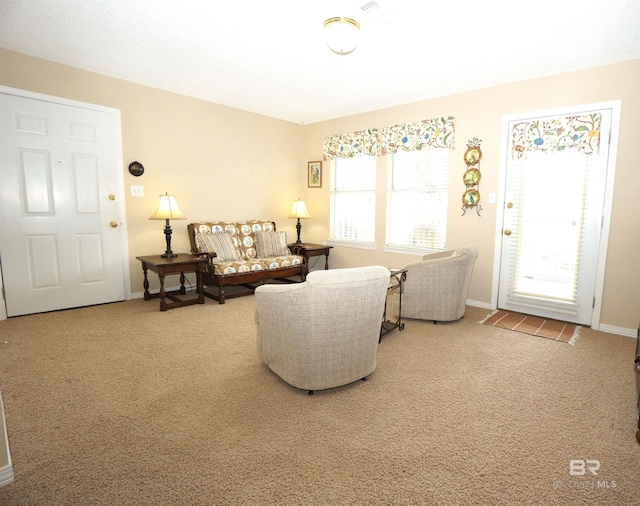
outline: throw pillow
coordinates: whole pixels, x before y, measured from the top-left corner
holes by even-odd
[[[219,261],[229,261],[240,260],[240,256],[233,242],[233,238],[230,234],[222,232],[214,233],[197,234],[195,238],[199,250],[203,252],[216,253],[217,259]]]
[[[255,236],[256,238],[256,246],[258,258],[265,258],[289,255],[290,251],[287,246],[287,237],[286,232],[266,232],[256,232]]]

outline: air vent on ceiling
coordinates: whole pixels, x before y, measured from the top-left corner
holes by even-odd
[[[380,8],[380,5],[378,4],[374,1],[370,1],[360,6],[360,8],[364,13],[368,14]]]
[[[388,7],[384,5],[381,5],[375,1],[370,1],[360,6],[360,10],[365,14],[367,19],[375,22],[379,24],[386,24],[391,25],[393,22],[393,16]]]

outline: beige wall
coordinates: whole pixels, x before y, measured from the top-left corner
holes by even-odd
[[[639,204],[640,176],[640,145],[636,139],[640,121],[640,60],[623,63],[443,97],[309,125],[304,132],[308,159],[320,159],[323,136],[443,116],[454,116],[456,125],[456,147],[452,156],[447,242],[447,247],[458,247],[468,243],[476,244],[480,250],[468,298],[481,303],[489,303],[491,295],[498,209],[488,202],[487,194],[498,191],[502,120],[505,115],[622,99],[622,106],[612,215],[601,318],[602,324],[630,329],[637,327],[640,316],[640,269],[637,264],[640,250]],[[480,217],[473,211],[461,216],[461,198],[464,188],[461,178],[466,167],[462,158],[468,141],[474,137],[482,140],[481,182],[480,187],[483,210]],[[383,252],[385,224],[380,218],[377,222],[376,251],[336,247],[332,252],[332,267],[345,267],[364,264],[402,265],[417,258]],[[309,189],[303,194],[311,213],[316,218],[319,209],[323,211],[321,224],[314,220],[314,228],[306,228],[305,239],[320,241],[328,238],[328,211],[329,189],[326,183],[322,189]],[[386,159],[378,158],[379,183],[385,186]],[[385,201],[378,198],[377,218],[384,217]],[[329,165],[326,161],[324,168],[326,182]]]
[[[485,197],[491,192],[498,192],[502,119],[504,115],[621,99],[622,109],[610,238],[601,323],[630,330],[637,327],[640,311],[638,253],[640,246],[638,195],[640,191],[640,148],[635,138],[640,126],[640,61],[633,61],[414,103],[304,126],[294,124],[142,86],[0,49],[0,84],[12,87],[120,109],[122,120],[123,156],[132,292],[141,292],[142,276],[135,256],[165,251],[161,223],[148,220],[159,193],[173,192],[188,220],[270,218],[295,238],[295,222],[286,218],[292,201],[299,196],[305,200],[312,218],[303,222],[302,239],[322,243],[328,238],[329,216],[329,164],[323,163],[323,188],[306,188],[306,162],[322,159],[322,138],[327,135],[453,114],[456,121],[456,146],[452,159],[447,243],[450,248],[473,242],[481,249],[468,298],[488,307],[491,299],[497,209]],[[464,189],[461,178],[465,168],[462,158],[468,139],[481,138],[483,151],[481,191],[484,200],[481,216],[471,211],[462,216],[460,199]],[[336,247],[331,252],[331,267],[377,264],[401,266],[417,257],[383,252],[384,223],[378,223],[376,237],[378,246],[375,251]],[[173,251],[188,251],[185,222],[173,222]],[[128,174],[127,167],[133,159],[145,164],[145,174],[138,179]],[[129,185],[144,185],[145,198],[129,197]],[[379,183],[385,184],[386,159],[378,158]],[[378,216],[384,216],[384,197],[378,199]]]
[[[233,220],[263,218],[275,220],[279,228],[295,238],[295,221],[287,219],[293,201],[299,197],[300,188],[306,187],[306,161],[302,149],[304,128],[299,125],[139,85],[0,49],[0,85],[119,109],[121,113],[126,216],[130,259],[131,289],[134,294],[142,291],[142,269],[135,256],[164,253],[165,249],[164,222],[147,220],[155,208],[158,194],[173,193],[188,221],[173,221],[172,249],[177,252],[189,252],[186,224],[192,221],[220,219]],[[145,166],[145,173],[137,178],[129,174],[128,165],[136,159]],[[130,185],[143,185],[144,198],[130,197]],[[156,277],[150,275],[151,289],[158,288]]]

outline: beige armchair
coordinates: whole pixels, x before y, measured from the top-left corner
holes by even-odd
[[[306,278],[306,282],[294,284],[269,284],[258,287],[255,292],[256,303],[257,349],[259,357],[277,375],[292,386],[310,392],[340,386],[365,378],[373,372],[376,366],[376,355],[390,274],[387,268],[379,266],[313,271]]]
[[[469,245],[463,248],[430,254],[423,257],[423,260],[406,265],[407,273],[402,300],[402,317],[436,321],[453,321],[462,318],[465,312],[467,294],[474,266],[478,253],[477,248]],[[399,295],[396,291],[393,295],[393,311],[397,316],[399,307]]]

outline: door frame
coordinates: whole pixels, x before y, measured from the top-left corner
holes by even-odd
[[[611,109],[611,130],[610,139],[601,139],[601,144],[609,142],[609,151],[604,196],[603,221],[602,225],[596,277],[595,300],[590,327],[596,330],[600,330],[600,321],[609,237],[615,175],[621,106],[621,100],[611,101],[571,106],[547,110],[534,111],[503,116],[501,132],[501,144],[498,187],[495,238],[493,274],[491,296],[491,308],[497,310],[503,236],[506,182],[507,162],[510,155],[509,140],[509,123],[515,120],[562,115],[604,109]]]
[[[120,110],[104,106],[82,102],[0,85],[0,93],[30,99],[38,100],[56,104],[77,107],[106,113],[112,115],[114,119],[117,137],[116,146],[116,159],[122,161],[123,157],[122,143],[121,116]],[[125,300],[130,300],[132,296],[131,289],[128,247],[128,238],[126,218],[124,174],[122,170],[117,170],[116,200],[120,217],[120,226],[124,229],[122,245],[123,280],[125,293]],[[7,320],[6,303],[3,296],[0,306],[0,320]],[[2,278],[1,249],[0,252],[0,289],[4,290]]]

